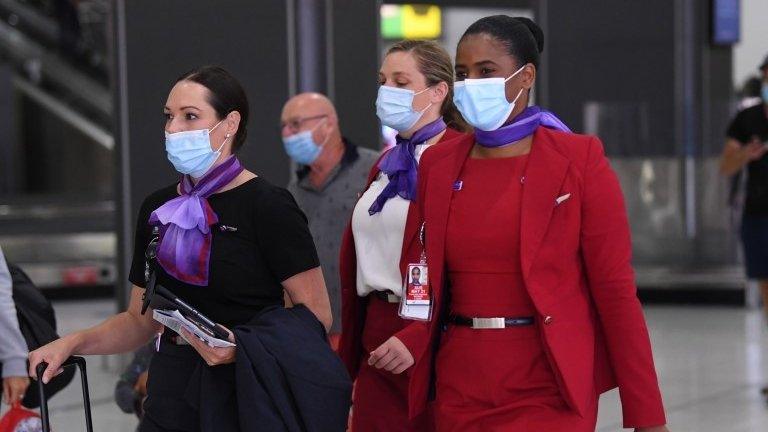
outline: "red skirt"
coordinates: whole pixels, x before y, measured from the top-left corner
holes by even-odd
[[[410,369],[399,375],[368,365],[369,354],[397,332],[412,322],[401,319],[398,315],[398,304],[386,302],[371,294],[368,304],[365,323],[362,336],[362,343],[365,350],[356,382],[353,397],[353,402],[351,428],[352,432],[424,432],[431,431],[428,413],[423,414],[412,421],[408,420],[408,389]]]
[[[557,383],[546,356],[536,326],[475,330],[468,327],[450,326],[443,337],[436,364],[437,382],[437,399],[434,406],[435,418],[435,429],[440,432],[456,431],[467,432],[532,432],[536,431],[557,432],[593,432],[596,426],[597,414],[597,395],[585,418],[570,409],[560,393]]]

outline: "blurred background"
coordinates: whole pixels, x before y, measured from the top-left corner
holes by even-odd
[[[379,61],[390,44],[406,38],[438,40],[453,56],[460,35],[475,19],[494,14],[532,17],[545,31],[545,48],[534,95],[536,103],[556,113],[574,131],[600,136],[625,193],[633,234],[634,261],[641,298],[646,304],[672,430],[768,431],[768,409],[758,390],[768,379],[768,342],[756,287],[745,279],[738,234],[739,208],[728,204],[733,182],[717,172],[727,126],[739,108],[758,102],[745,86],[768,51],[768,2],[761,0],[453,0],[418,2],[359,0],[0,0],[0,243],[8,260],[19,265],[55,304],[62,333],[94,322],[125,307],[137,209],[145,195],[176,178],[165,158],[162,109],[168,91],[178,75],[200,64],[221,64],[245,84],[251,103],[249,142],[240,156],[248,167],[278,185],[286,184],[293,170],[280,142],[279,118],[282,105],[292,94],[312,90],[327,94],[335,102],[344,134],[356,143],[379,150],[393,135],[379,125],[374,109]],[[110,393],[125,358],[104,358],[89,362],[98,430],[132,430],[136,421],[116,409]],[[53,401],[53,416],[65,424],[56,430],[81,430],[77,390],[68,389]],[[620,412],[615,394],[604,398],[599,430],[620,430]]]

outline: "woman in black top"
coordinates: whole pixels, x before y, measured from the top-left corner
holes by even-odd
[[[134,350],[153,337],[160,330],[150,311],[144,315],[140,313],[145,282],[145,250],[152,236],[152,225],[159,226],[161,235],[158,251],[157,281],[216,322],[229,328],[246,323],[265,307],[284,304],[284,291],[293,302],[305,304],[327,329],[331,323],[330,305],[314,245],[305,217],[287,191],[242,168],[234,155],[245,140],[249,105],[242,87],[229,73],[219,67],[203,67],[181,76],[172,89],[166,102],[166,148],[169,159],[177,170],[185,175],[179,183],[158,190],[146,198],[139,213],[135,241],[135,252],[129,278],[133,285],[129,309],[92,328],[71,334],[30,353],[30,375],[42,360],[50,364],[43,376],[44,383],[50,380],[65,359],[74,354],[113,354]],[[189,344],[171,331],[165,331],[150,366],[147,399],[140,431],[199,431],[201,421],[187,393],[191,375],[203,360],[217,377],[230,382],[234,379],[235,347],[212,348],[191,336]],[[211,187],[207,195],[197,188]]]

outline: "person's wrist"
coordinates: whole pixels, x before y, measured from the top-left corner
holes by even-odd
[[[69,349],[69,355],[73,355],[77,353],[82,351],[85,344],[85,340],[83,332],[78,332],[66,336],[63,338],[67,345]]]

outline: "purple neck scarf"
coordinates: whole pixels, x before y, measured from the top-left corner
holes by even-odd
[[[511,121],[511,123],[496,130],[490,131],[475,130],[475,138],[477,143],[484,147],[501,147],[520,140],[534,133],[539,126],[543,126],[552,129],[568,132],[571,130],[551,112],[543,110],[537,106],[529,106]]]
[[[406,139],[397,134],[396,139],[396,146],[386,154],[378,164],[380,171],[388,176],[389,182],[370,207],[368,211],[370,216],[380,212],[387,200],[398,195],[407,200],[412,201],[416,198],[417,177],[418,167],[415,155],[415,148],[417,144],[422,144],[445,130],[446,125],[442,118],[438,119],[424,126],[413,134],[410,139]]]
[[[170,200],[151,213],[149,221],[150,225],[162,225],[157,256],[158,262],[168,274],[181,281],[193,285],[204,286],[208,285],[209,275],[209,264],[212,235],[210,227],[218,222],[218,218],[208,203],[207,198],[236,178],[244,169],[236,157],[232,156],[203,176],[195,186],[189,175],[183,176],[180,184],[182,195]]]

